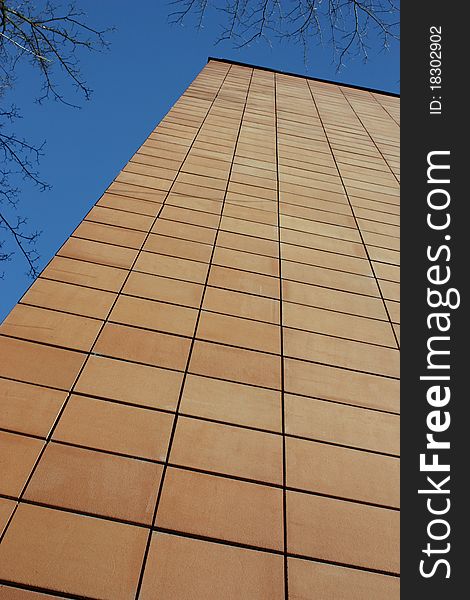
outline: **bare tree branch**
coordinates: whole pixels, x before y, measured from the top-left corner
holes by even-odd
[[[44,143],[36,144],[19,137],[15,132],[15,126],[22,115],[16,106],[5,106],[6,98],[14,87],[16,71],[20,63],[25,62],[39,73],[41,87],[35,99],[39,103],[49,98],[73,107],[79,107],[68,99],[68,88],[79,92],[86,101],[90,98],[91,91],[81,73],[79,66],[79,51],[104,49],[108,46],[104,35],[111,30],[95,29],[86,23],[86,15],[73,3],[66,5],[62,2],[55,4],[49,0],[39,0],[33,4],[27,0],[0,0],[0,160],[0,229],[5,235],[0,238],[0,262],[11,260],[16,251],[24,258],[28,267],[28,274],[32,277],[37,276],[37,263],[39,256],[34,246],[41,232],[36,231],[30,232],[26,230],[27,219],[16,214],[20,198],[28,182],[42,191],[50,189],[50,185],[40,177],[38,170],[39,161],[43,154]]]
[[[269,43],[274,39],[301,44],[303,49],[305,62],[307,63],[312,43],[330,44],[334,61],[338,70],[344,66],[348,58],[359,56],[366,61],[369,53],[368,40],[375,36],[385,50],[393,39],[399,40],[399,1],[391,0],[172,0],[169,21],[174,24],[179,24],[196,19],[198,28],[210,12],[220,15],[219,20],[222,27],[222,31],[215,43],[230,40],[236,48],[242,48],[262,39]]]

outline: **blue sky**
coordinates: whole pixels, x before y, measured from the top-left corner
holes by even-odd
[[[309,70],[306,74],[302,50],[298,46],[274,42],[271,48],[266,42],[256,42],[240,50],[235,50],[230,42],[214,46],[219,26],[214,16],[207,20],[202,30],[196,31],[189,23],[185,27],[168,25],[167,15],[169,10],[166,0],[144,0],[132,3],[122,0],[80,0],[79,4],[88,14],[88,22],[97,28],[115,26],[116,30],[106,37],[111,43],[110,50],[100,53],[83,53],[80,66],[93,92],[92,101],[84,102],[70,88],[68,98],[73,102],[81,102],[82,110],[75,110],[53,101],[38,105],[33,102],[39,91],[37,78],[30,70],[24,69],[11,98],[21,109],[23,116],[17,129],[29,140],[39,143],[46,139],[45,154],[40,165],[41,177],[53,186],[45,193],[26,185],[21,197],[20,214],[28,216],[30,226],[43,232],[36,246],[41,256],[41,268],[46,264],[140,145],[207,61],[207,56],[215,56],[312,76],[397,92],[399,85],[399,45],[393,43],[389,52],[380,52],[380,47],[370,49],[370,60],[365,64],[359,59],[351,61],[337,74],[329,48],[311,47]],[[0,321],[4,318],[32,282],[26,275],[26,265],[19,257],[0,267],[5,271],[4,281],[0,281]]]

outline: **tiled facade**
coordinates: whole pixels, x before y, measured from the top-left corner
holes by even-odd
[[[399,229],[398,98],[383,94],[211,60],[110,186],[0,327],[0,470],[0,599],[41,600],[53,597],[122,600],[397,600],[399,560],[398,235]]]

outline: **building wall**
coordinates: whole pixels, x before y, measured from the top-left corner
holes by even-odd
[[[387,95],[211,60],[102,196],[0,327],[0,439],[2,476],[0,486],[0,581],[13,583],[0,588],[0,598],[37,598],[20,587],[95,598],[224,599],[380,600],[398,598],[399,543],[398,416],[398,229],[399,193],[398,99]]]

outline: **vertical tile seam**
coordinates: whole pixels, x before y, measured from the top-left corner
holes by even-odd
[[[156,527],[157,516],[169,463],[170,455],[176,430],[181,403],[191,360],[201,314],[203,309],[204,300],[216,247],[218,234],[220,229],[227,194],[234,162],[233,163],[243,122],[245,112],[250,88],[253,76],[253,69],[251,69],[250,77],[247,88],[236,139],[233,149],[231,165],[227,177],[219,220],[213,245],[198,311],[184,372],[174,416],[172,428],[169,439],[168,446],[164,463],[151,525],[149,532],[135,596],[135,600],[138,600],[141,592],[143,580],[147,563],[152,537]],[[233,65],[231,65],[218,92],[220,92]],[[218,93],[208,112],[208,115],[213,107]]]
[[[381,103],[377,97],[377,94],[373,93],[374,92],[369,92],[369,93],[377,104],[384,110],[389,117],[398,127],[400,130],[400,124],[389,111],[384,104]]]
[[[344,92],[340,85],[338,87],[340,92],[346,101],[352,111],[360,123],[363,129],[375,147],[386,164],[390,172],[393,176],[400,186],[400,182],[394,171],[386,158],[374,139],[364,124],[364,123],[352,104]],[[325,131],[325,135],[327,135],[326,130]]]
[[[311,97],[319,118],[327,142],[337,171],[353,217],[363,246],[366,253],[369,264],[382,301],[383,306],[387,316],[391,330],[397,346],[396,350],[399,350],[400,346],[395,330],[393,326],[392,320],[376,275],[372,260],[369,254],[368,248],[364,240],[362,232],[359,226],[358,221],[345,184],[329,139],[329,137],[325,127],[312,90],[310,86],[307,82]],[[363,128],[367,132],[361,120],[360,121]],[[354,110],[348,101],[348,103],[354,113]],[[385,162],[390,170],[390,167],[386,161]]]
[[[176,173],[172,183],[152,223],[149,228],[143,241],[131,265],[127,271],[127,275],[116,294],[115,298],[105,318],[102,323],[88,352],[84,352],[85,356],[85,360],[80,368],[54,421],[49,432],[45,438],[45,442],[16,501],[16,505],[9,518],[0,536],[0,544],[1,544],[7,532],[31,480],[46,449],[51,441],[55,430],[64,412],[77,383],[90,357],[94,355],[93,350],[104,328],[108,321],[114,307],[140,255],[147,240],[165,205],[167,199],[186,159],[217,97],[232,67],[229,67],[210,106],[207,111]],[[196,82],[197,76],[192,82]],[[56,255],[54,255],[49,264]],[[66,240],[62,246],[68,241]]]
[[[287,467],[286,444],[285,411],[285,384],[284,361],[283,310],[283,292],[281,239],[280,200],[279,157],[278,123],[277,104],[277,80],[276,73],[274,73],[274,101],[275,123],[276,163],[277,212],[278,242],[279,278],[280,335],[281,373],[281,422],[282,442],[283,478],[283,534],[284,556],[284,590],[285,600],[288,600],[289,595],[288,576],[287,513]]]

